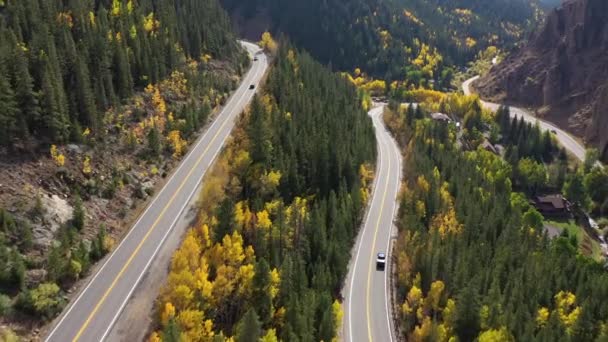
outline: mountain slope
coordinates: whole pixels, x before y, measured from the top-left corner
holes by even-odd
[[[540,15],[536,0],[493,1],[465,0],[450,1],[442,0],[311,0],[301,1],[261,0],[222,0],[223,4],[240,26],[241,33],[256,40],[264,29],[285,33],[297,45],[308,50],[313,56],[325,63],[330,63],[339,70],[351,70],[358,67],[369,74],[389,80],[403,79],[411,62],[419,56],[425,45],[432,55],[435,48],[441,57],[440,64],[453,65],[463,65],[489,45],[510,46],[523,37],[525,31],[535,24]]]
[[[608,117],[603,113],[608,107],[608,22],[606,15],[608,11],[608,2],[601,0],[569,0],[551,13],[545,25],[525,47],[510,56],[502,63],[494,67],[488,75],[480,79],[475,85],[482,96],[495,100],[517,103],[525,106],[542,107],[539,114],[599,147],[605,159],[608,151]]]

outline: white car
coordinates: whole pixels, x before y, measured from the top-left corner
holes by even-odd
[[[386,257],[385,253],[381,252],[377,254],[376,266],[377,270],[384,270],[386,266]]]

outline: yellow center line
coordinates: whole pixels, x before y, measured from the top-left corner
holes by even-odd
[[[370,299],[371,277],[373,266],[374,254],[377,237],[384,207],[385,201],[386,200],[390,173],[390,166],[391,162],[389,157],[388,160],[388,168],[387,166],[388,174],[386,178],[385,186],[381,203],[380,211],[378,217],[375,227],[374,236],[373,238],[370,259],[367,282],[366,303],[368,335],[369,341],[372,341],[371,325],[370,304]]]
[[[90,323],[92,319],[100,308],[121,277],[150,235],[173,202],[195,170],[206,155],[208,151],[224,128],[229,121],[230,113],[227,118],[222,124],[194,165],[190,170],[161,212],[138,245],[112,282],[109,288],[105,292],[101,299],[97,303],[94,308],[85,321],[72,341],[76,342],[81,336]],[[246,96],[246,91],[242,96]],[[239,100],[237,104],[241,101]]]

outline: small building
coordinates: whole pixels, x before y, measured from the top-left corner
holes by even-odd
[[[436,112],[438,113],[433,113],[430,115],[431,117],[434,121],[443,122],[450,122],[452,121],[448,115],[442,113]]]
[[[565,218],[570,216],[570,204],[563,196],[559,194],[554,195],[538,196],[532,201],[532,205],[545,217],[561,218]]]

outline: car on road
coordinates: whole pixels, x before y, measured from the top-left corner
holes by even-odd
[[[386,266],[386,257],[385,253],[381,252],[380,251],[377,255],[376,266],[377,270],[384,270]]]
[[[258,58],[256,57],[252,60],[254,61],[258,61]]]
[[[253,84],[249,86],[249,88],[250,90],[255,89],[255,84],[254,86]]]
[[[556,135],[557,133],[557,131],[555,130],[551,130],[551,133]]]

